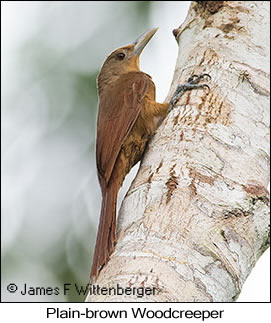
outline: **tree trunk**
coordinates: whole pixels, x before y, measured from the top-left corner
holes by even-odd
[[[269,20],[269,1],[198,1],[192,2],[187,19],[174,33],[179,45],[179,53],[174,78],[168,98],[173,94],[178,84],[182,84],[193,74],[207,73],[211,75],[210,90],[195,90],[185,93],[161,125],[150,142],[138,173],[123,201],[118,220],[118,242],[109,262],[101,272],[97,284],[103,287],[150,287],[155,292],[139,298],[132,295],[90,295],[87,301],[131,301],[230,302],[236,300],[244,282],[259,257],[269,245],[269,200],[267,188],[269,180],[269,73]]]

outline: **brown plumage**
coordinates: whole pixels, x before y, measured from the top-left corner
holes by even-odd
[[[116,205],[118,192],[128,172],[141,159],[148,140],[153,134],[157,127],[159,118],[164,117],[169,109],[169,103],[160,104],[155,101],[155,86],[150,76],[140,71],[139,66],[139,56],[145,46],[158,29],[153,29],[138,38],[133,44],[118,49],[109,55],[103,65],[98,78],[99,106],[97,125],[96,156],[98,175],[102,193],[102,202],[100,219],[91,273],[91,281],[95,280],[103,266],[107,263],[116,243]]]

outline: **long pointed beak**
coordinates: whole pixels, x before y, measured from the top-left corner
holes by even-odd
[[[137,38],[133,44],[135,45],[134,51],[134,55],[139,56],[144,48],[151,39],[158,29],[159,28],[153,28],[153,29],[143,34]]]

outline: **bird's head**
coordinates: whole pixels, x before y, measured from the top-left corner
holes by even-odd
[[[139,71],[139,57],[144,48],[159,28],[155,28],[138,37],[133,43],[124,47],[119,48],[113,51],[106,59],[102,67],[98,77],[98,84],[99,88],[104,84],[108,84],[115,81],[120,75],[133,71]]]

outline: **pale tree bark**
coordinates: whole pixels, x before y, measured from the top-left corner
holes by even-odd
[[[137,175],[122,204],[118,221],[118,242],[109,262],[101,272],[97,284],[104,287],[122,286],[155,288],[155,294],[142,297],[102,295],[88,296],[88,301],[175,301],[230,302],[237,299],[243,284],[257,260],[269,244],[269,195],[267,189],[269,178],[269,65],[269,1],[201,1],[192,3],[186,20],[174,33],[179,45],[179,53],[174,78],[168,98],[172,95],[178,84],[183,84],[191,74],[207,73],[211,75],[210,90],[194,90],[185,94],[160,126],[150,143]]]

